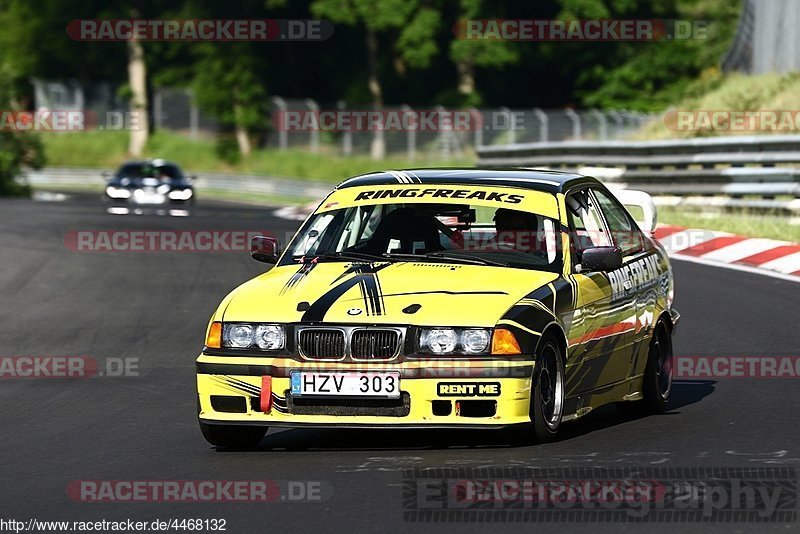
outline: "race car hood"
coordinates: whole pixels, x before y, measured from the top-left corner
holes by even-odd
[[[557,278],[555,273],[509,268],[458,264],[413,262],[371,263],[321,262],[277,267],[237,288],[223,303],[221,308],[223,321],[295,323],[312,322],[361,324],[395,324],[471,326],[494,326],[502,314],[527,294]]]

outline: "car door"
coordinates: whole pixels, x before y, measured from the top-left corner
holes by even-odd
[[[626,378],[630,363],[633,343],[636,309],[635,293],[616,283],[619,279],[614,272],[587,272],[580,267],[581,253],[588,248],[614,245],[613,236],[598,203],[598,199],[590,188],[584,188],[567,195],[566,199],[573,259],[572,276],[576,290],[575,308],[568,338],[570,344],[567,374],[567,395],[572,396],[618,382]]]
[[[631,348],[626,376],[631,376],[635,369],[641,369],[637,362],[647,357],[647,345],[654,322],[659,277],[658,259],[654,251],[648,245],[647,241],[631,215],[609,191],[601,188],[594,188],[593,193],[609,229],[614,244],[622,250],[623,258],[623,267],[614,274],[617,284],[622,284],[623,290],[629,293],[634,299],[633,329],[630,333]]]

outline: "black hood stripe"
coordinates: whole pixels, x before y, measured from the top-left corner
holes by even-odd
[[[295,287],[298,284],[310,273],[317,264],[317,262],[310,262],[308,263],[303,263],[295,273],[291,277],[286,283],[281,290],[279,294],[284,294]]]
[[[301,318],[301,322],[320,322],[324,320],[324,316],[338,299],[354,286],[362,284],[366,280],[371,279],[375,285],[374,294],[377,300],[377,310],[382,310],[382,298],[379,293],[378,287],[374,277],[377,272],[387,267],[392,264],[384,263],[386,264],[372,265],[367,264],[355,265],[349,269],[341,276],[337,280],[341,279],[345,274],[352,273],[358,273],[352,277],[341,282],[324,294],[311,305]],[[365,305],[376,305],[372,300],[367,304],[367,296],[372,290],[365,289],[362,285],[362,294],[365,295]],[[370,281],[365,283],[369,285]]]
[[[359,285],[366,309],[368,315],[382,315],[385,309],[385,305],[381,291],[379,280],[376,273],[371,273],[362,275]]]

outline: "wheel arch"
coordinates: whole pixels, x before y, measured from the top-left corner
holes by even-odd
[[[655,323],[654,332],[658,328],[659,324],[663,324],[666,330],[666,334],[671,337],[674,329],[675,325],[673,321],[672,316],[668,310],[664,310],[659,316]]]
[[[552,321],[543,328],[541,334],[542,334],[536,346],[535,352],[538,353],[542,340],[551,335],[558,343],[561,350],[562,363],[566,370],[568,342],[564,331],[561,325],[554,321]]]

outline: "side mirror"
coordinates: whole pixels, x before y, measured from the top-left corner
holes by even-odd
[[[195,175],[190,175],[188,178],[190,182],[194,183],[197,179],[197,176]]]
[[[257,261],[270,264],[276,264],[281,254],[281,246],[280,242],[277,238],[264,236],[254,236],[251,241],[251,257]]]
[[[104,178],[108,178],[111,176],[111,172],[107,170],[106,170],[102,172],[101,175]]]
[[[581,272],[606,272],[618,269],[622,266],[622,251],[617,247],[613,247],[608,246],[604,247],[595,247],[584,250],[581,257]]]

